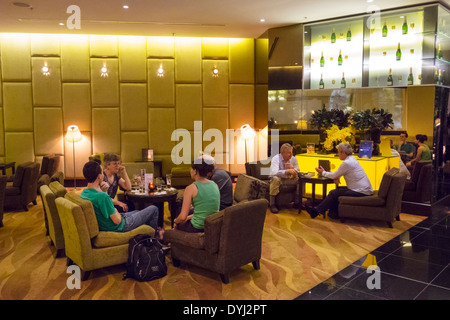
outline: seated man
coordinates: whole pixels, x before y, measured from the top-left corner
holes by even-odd
[[[339,159],[344,161],[335,172],[326,172],[321,165],[316,171],[323,176],[335,180],[337,186],[342,175],[346,181],[347,187],[339,187],[330,191],[326,198],[316,207],[307,206],[306,209],[312,218],[316,217],[320,214],[324,215],[326,211],[329,210],[329,218],[338,219],[338,198],[341,196],[348,196],[359,197],[371,195],[374,193],[370,182],[366,174],[356,158],[352,154],[353,150],[349,143],[340,143],[337,147]]]
[[[233,203],[233,187],[231,178],[227,171],[223,169],[216,167],[214,158],[210,156],[204,155],[203,154],[203,158],[207,164],[210,160],[214,164],[214,168],[212,172],[208,174],[207,178],[216,183],[219,189],[220,193],[220,206],[219,210],[222,210],[232,205]]]
[[[83,174],[88,183],[87,188],[82,191],[81,197],[92,202],[98,223],[100,231],[127,232],[136,228],[144,224],[148,225],[158,231],[158,208],[152,205],[140,211],[136,210],[120,214],[114,206],[112,200],[109,195],[100,189],[100,185],[103,181],[103,172],[100,165],[95,161],[88,161],[83,168]]]
[[[270,209],[272,213],[278,213],[279,211],[276,205],[276,197],[279,192],[280,185],[285,184],[292,184],[297,185],[298,181],[299,166],[297,160],[293,154],[293,147],[288,143],[284,143],[280,148],[280,154],[275,155],[271,160],[270,177]]]
[[[415,147],[412,143],[407,141],[408,135],[409,134],[405,131],[404,131],[400,133],[400,140],[398,148],[398,150],[401,156],[403,162],[405,163],[413,159],[415,152],[416,152]]]

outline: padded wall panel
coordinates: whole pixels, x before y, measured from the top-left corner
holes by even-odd
[[[229,109],[230,119],[230,129],[236,129],[240,128],[243,124],[248,124],[252,127],[254,127],[254,94],[255,94],[253,85],[241,85],[232,84],[230,87],[230,105]]]
[[[5,132],[5,162],[16,162],[16,166],[22,163],[29,161],[34,161],[35,158],[34,153],[33,132]]]
[[[229,42],[227,38],[202,38],[202,59],[227,59],[229,54]]]
[[[148,102],[149,106],[174,106],[175,102],[174,73],[174,61],[171,59],[148,59]],[[164,70],[164,77],[158,77],[157,72],[161,65]]]
[[[174,56],[174,52],[175,44],[174,37],[153,37],[149,36],[147,39],[147,57],[173,58]]]
[[[113,35],[89,35],[90,43],[90,57],[118,57],[118,37]]]
[[[60,62],[60,58],[54,57],[45,58],[41,57],[32,57],[32,78],[33,100],[33,106],[62,106],[61,97],[61,83]],[[41,69],[45,66],[47,66],[49,70],[49,75],[44,75]]]
[[[90,52],[89,47],[89,36],[85,35],[64,35],[61,39],[61,71],[62,81],[67,82],[86,82],[90,80],[90,71],[89,56]]]
[[[157,155],[159,156],[155,156],[155,160],[162,161],[162,177],[164,177],[165,179],[166,174],[170,174],[171,172],[171,168],[175,166],[173,163],[170,155]]]
[[[3,96],[2,91],[3,93],[2,77],[0,76],[0,106],[3,106]],[[0,74],[1,76],[1,62],[0,64]]]
[[[210,154],[214,156],[219,163],[225,163],[226,143],[226,130],[229,128],[228,123],[228,108],[203,108],[203,151]],[[217,129],[215,130],[209,130],[211,129]]]
[[[174,143],[171,139],[172,132],[175,130],[175,108],[149,108],[148,129],[149,127],[149,148],[154,150],[154,156],[162,154],[170,154],[174,145]]]
[[[229,50],[229,78],[230,83],[254,83],[254,64],[255,66],[254,57],[255,53],[254,48],[254,39],[230,39],[229,42],[230,43]]]
[[[33,131],[32,94],[31,83],[4,83],[3,85],[4,93],[3,91],[4,99],[4,111],[5,131]]]
[[[176,82],[179,83],[185,82],[186,83],[200,83],[202,80],[202,66],[201,43],[201,38],[176,38],[175,43],[175,74]]]
[[[191,164],[191,162],[202,154],[203,148],[203,140],[202,142],[203,135],[203,131],[188,131],[179,129],[174,134],[174,140],[175,146],[173,150],[174,161],[176,165],[180,164]],[[198,142],[195,141],[198,139]]]
[[[255,42],[255,82],[261,84],[268,84],[268,56],[269,48],[268,39],[256,39]]]
[[[210,106],[216,107],[219,106],[228,106],[228,61],[224,60],[203,60],[203,105],[207,107]],[[216,66],[219,70],[219,74],[216,78],[212,76],[212,71]]]
[[[25,34],[3,34],[2,37],[1,54],[2,76],[4,82],[9,81],[31,81],[31,71],[30,48],[30,42],[29,35]]]
[[[30,39],[31,41],[31,56],[60,56],[60,35],[54,34],[32,34]]]
[[[63,100],[63,127],[65,131],[69,125],[77,125],[81,131],[91,131],[91,116],[92,118],[90,100],[90,83],[64,83],[62,88]]]
[[[104,106],[108,107],[119,106],[119,91],[118,68],[118,59],[93,59],[91,61],[91,81],[92,107],[99,107]],[[108,71],[108,76],[102,76],[101,69],[105,66]]]
[[[119,36],[119,77],[120,81],[129,82],[146,82],[146,37]]]
[[[35,150],[35,155],[45,155],[51,153],[63,154],[63,127],[62,108],[34,108],[34,128]]]
[[[119,108],[93,108],[92,113],[92,123],[93,131],[92,129],[93,139],[92,143],[93,147],[93,153],[110,152],[120,154],[121,149],[120,146],[121,142]]]
[[[268,124],[268,85],[267,84],[263,85],[255,85],[255,103],[254,107],[255,117],[255,127],[260,129],[265,128]]]
[[[148,110],[147,103],[147,88],[146,84],[126,84],[122,83],[120,86],[120,111],[121,131],[146,131],[147,129]]]
[[[144,132],[122,132],[121,149],[121,156],[122,162],[129,162],[140,161],[142,158],[142,148],[148,148],[148,135],[147,131]]]
[[[202,121],[202,86],[199,84],[180,84],[176,86],[176,128],[183,128],[189,130],[194,130],[194,121]]]

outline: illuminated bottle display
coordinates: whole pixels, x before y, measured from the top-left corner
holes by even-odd
[[[338,65],[341,66],[342,66],[343,60],[341,53],[341,51],[340,49],[338,60]]]
[[[382,37],[387,37],[388,31],[387,26],[385,21],[383,28],[382,29]]]
[[[439,80],[438,71],[439,70],[435,69],[434,80],[435,83],[438,84],[439,84]]]
[[[331,35],[331,43],[335,43],[336,41],[336,37],[335,30],[334,27]]]
[[[408,34],[408,28],[407,19],[405,16],[404,21],[404,22],[402,26],[402,34],[404,35]]]
[[[442,59],[442,55],[443,57],[441,49],[441,45],[439,43],[438,47],[437,56],[438,59]]]
[[[344,72],[342,75],[341,84],[341,88],[346,88],[346,81],[344,76]]]
[[[348,28],[346,39],[348,43],[349,41],[350,43],[352,35],[350,27],[349,26],[349,30]]]
[[[439,69],[438,84],[443,84],[442,77],[441,69]]]
[[[400,45],[400,41],[398,44],[398,48],[396,52],[396,61],[400,61],[401,59],[402,54],[401,52]]]
[[[412,67],[410,67],[410,72],[408,78],[408,85],[413,85],[414,83],[414,77],[412,71]]]
[[[387,86],[392,86],[393,84],[392,69],[389,70],[389,75],[387,81]]]
[[[323,54],[323,50],[322,53],[320,61],[320,67],[324,67],[325,61]]]
[[[321,78],[319,84],[319,89],[324,89],[324,87],[323,74],[321,74]]]

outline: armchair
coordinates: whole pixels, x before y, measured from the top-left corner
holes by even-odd
[[[425,161],[423,162],[417,162],[414,166],[414,168],[411,176],[411,180],[406,181],[402,201],[425,203],[431,201],[432,183],[432,165],[431,161]]]
[[[341,221],[344,222],[346,218],[370,219],[372,220],[385,221],[391,229],[395,218],[398,222],[401,218],[399,217],[403,192],[406,179],[406,175],[400,173],[398,168],[392,168],[384,174],[377,194],[372,196],[356,197],[347,197],[343,196],[339,198],[339,205],[338,210]]]
[[[41,165],[40,176],[38,182],[38,191],[42,185],[49,185],[49,183],[55,181],[59,181],[64,186],[64,174],[60,171],[58,171],[59,166],[60,162],[60,156],[51,154],[52,155],[47,155],[43,157]]]
[[[67,191],[58,181],[54,181],[48,186],[43,184],[40,188],[40,195],[41,195],[43,204],[45,217],[47,232],[50,238],[51,242],[55,247],[56,250],[55,257],[63,256],[64,250],[64,237],[60,219],[58,213],[55,202],[56,197],[64,197]]]
[[[39,177],[39,172],[40,164],[32,162],[27,162],[18,166],[15,173],[13,182],[11,186],[7,185],[5,192],[5,207],[20,207],[27,211],[28,211],[28,204],[31,202],[36,205],[37,191],[37,185]]]
[[[268,202],[266,199],[259,199],[234,205],[212,215],[205,219],[205,229],[203,233],[188,233],[175,229],[166,231],[164,237],[165,240],[171,243],[171,255],[174,266],[179,266],[181,261],[214,271],[220,274],[223,283],[229,283],[229,276],[230,272],[248,263],[252,262],[254,269],[259,270],[260,264],[263,228]]]
[[[154,229],[146,225],[141,226],[131,231],[122,233],[114,232],[99,231],[99,228],[93,206],[91,202],[82,198],[77,194],[73,192],[69,192],[63,197],[56,198],[55,202],[61,222],[64,238],[65,250],[69,265],[74,263],[79,266],[82,271],[82,280],[85,280],[89,277],[90,271],[101,268],[124,263],[128,260],[128,253],[129,239],[138,234],[145,234],[154,235]]]
[[[5,192],[7,181],[7,176],[0,176],[0,227],[3,227],[3,218],[4,206]]]

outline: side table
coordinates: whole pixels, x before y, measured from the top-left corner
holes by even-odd
[[[299,194],[298,193],[299,199],[299,205],[298,212],[300,215],[302,208],[303,210],[303,205],[301,200],[303,196],[303,192],[304,186],[307,182],[312,184],[312,198],[313,204],[315,201],[315,185],[318,184],[322,184],[323,189],[322,190],[323,197],[325,197],[327,193],[327,185],[330,184],[334,184],[334,180],[329,178],[324,177],[320,177],[316,175],[314,176],[310,176],[299,174],[299,186],[298,190]]]

